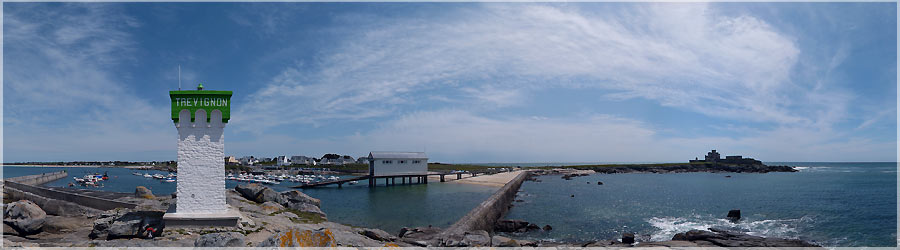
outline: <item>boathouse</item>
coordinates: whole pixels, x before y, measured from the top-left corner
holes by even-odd
[[[423,175],[427,174],[427,162],[428,158],[424,152],[383,152],[370,152],[368,157],[369,165],[369,174],[373,176],[413,175]]]

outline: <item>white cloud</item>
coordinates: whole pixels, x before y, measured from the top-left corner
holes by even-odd
[[[813,124],[820,118],[813,114],[796,111],[817,108],[830,102],[816,98],[808,98],[800,91],[785,91],[793,86],[788,76],[800,52],[790,37],[780,34],[763,21],[750,16],[721,16],[704,4],[647,4],[615,14],[608,10],[597,12],[559,8],[541,5],[502,5],[487,4],[451,12],[452,18],[372,18],[351,36],[341,40],[334,49],[323,51],[321,60],[315,66],[290,66],[251,98],[251,104],[237,112],[248,119],[235,120],[249,131],[260,131],[269,126],[298,122],[291,119],[251,124],[242,121],[257,121],[266,117],[306,117],[308,121],[328,119],[319,114],[353,113],[361,117],[388,116],[397,105],[416,104],[418,94],[438,88],[455,88],[462,91],[455,96],[442,98],[469,100],[501,107],[526,103],[528,95],[549,88],[589,88],[610,90],[609,98],[647,98],[663,104],[728,119],[786,124]],[[806,102],[790,101],[797,97]],[[810,96],[823,93],[812,91]]]
[[[349,36],[322,52],[316,62],[287,67],[251,98],[249,104],[238,110],[232,127],[261,134],[272,126],[309,123],[319,125],[348,119],[391,118],[422,100],[438,101],[448,107],[470,110],[498,109],[530,103],[528,98],[554,88],[605,90],[607,94],[597,97],[618,100],[642,97],[657,103],[732,121],[767,123],[772,129],[754,128],[732,137],[662,138],[654,135],[657,128],[624,118],[529,119],[530,114],[501,118],[481,116],[467,111],[440,111],[417,113],[396,118],[365,134],[316,140],[298,140],[289,145],[313,144],[312,152],[347,151],[363,154],[369,150],[416,150],[426,147],[441,159],[459,161],[473,157],[487,161],[628,161],[633,159],[668,161],[701,154],[713,146],[732,153],[758,152],[762,160],[869,160],[892,154],[892,145],[860,139],[833,129],[835,123],[845,120],[852,97],[848,92],[805,82],[793,82],[791,76],[801,52],[794,38],[749,15],[722,15],[706,4],[662,3],[633,5],[620,9],[589,10],[566,6],[486,4],[453,10],[428,18],[380,17],[371,15],[362,23],[347,22]],[[835,55],[830,65],[840,64],[845,55]],[[834,159],[842,152],[854,152],[853,157]]]
[[[130,57],[135,42],[126,29],[139,26],[138,22],[106,4],[67,4],[62,8],[46,8],[41,4],[19,4],[10,9],[8,5],[4,12],[5,30],[4,51],[10,60],[6,61],[4,78],[5,134],[4,139],[6,161],[50,160],[104,160],[129,158],[134,159],[160,159],[159,151],[175,148],[174,138],[170,129],[171,123],[159,117],[168,117],[167,109],[150,105],[146,100],[136,95],[131,87],[116,70],[118,65],[135,59]],[[140,155],[141,151],[155,154]]]

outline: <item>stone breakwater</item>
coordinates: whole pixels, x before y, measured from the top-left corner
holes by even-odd
[[[468,213],[446,230],[441,237],[441,245],[446,246],[467,246],[466,241],[467,235],[472,234],[482,235],[492,231],[498,220],[507,212],[519,189],[522,183],[529,175],[529,171],[519,171],[513,179],[512,179],[490,197]],[[477,231],[477,233],[471,233]]]
[[[698,172],[721,173],[758,173],[781,172],[799,172],[791,166],[770,166],[761,164],[757,165],[741,165],[719,164],[693,164],[685,163],[683,164],[639,164],[629,165],[625,164],[621,165],[597,165],[571,166],[564,169],[537,170],[533,173],[537,175],[548,174],[559,174],[566,171],[577,170],[586,170],[606,174],[629,173],[683,173]]]

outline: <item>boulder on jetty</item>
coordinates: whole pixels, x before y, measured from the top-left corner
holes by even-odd
[[[245,198],[252,201],[265,204],[268,202],[276,203],[286,208],[295,210],[301,212],[317,214],[325,219],[326,215],[320,208],[320,200],[311,197],[297,190],[292,190],[279,193],[267,187],[253,183],[246,185],[239,185],[235,187],[235,190]]]
[[[143,186],[137,186],[134,194],[136,198],[154,199],[155,197],[149,189]]]
[[[491,237],[487,231],[483,230],[478,230],[470,232],[465,232],[464,237],[462,243],[467,246],[482,247],[486,246],[490,246],[491,242]]]
[[[234,188],[239,193],[245,198],[249,200],[261,203],[266,201],[257,200],[258,196],[264,189],[268,189],[269,188],[255,183],[253,183],[246,185],[239,185]]]
[[[693,230],[683,233],[678,233],[672,239],[672,241],[688,241],[702,245],[712,245],[724,247],[820,247],[817,245],[800,240],[776,238],[767,238],[748,235],[743,233],[713,228],[707,228],[711,231],[699,230]],[[657,242],[656,245],[665,245],[666,242]]]
[[[299,203],[308,203],[318,207],[320,204],[320,200],[309,196],[299,191],[296,190],[286,191],[280,194],[286,199],[286,202]]]
[[[263,211],[268,213],[272,213],[276,212],[285,208],[285,207],[280,204],[275,202],[268,201],[266,202],[265,202],[260,205]]]
[[[741,210],[730,210],[727,215],[726,218],[733,222],[737,221],[741,219]]]
[[[427,226],[427,227],[405,228],[401,229],[399,236],[401,241],[415,245],[422,246],[433,246],[437,245],[438,238],[443,230],[437,227]]]
[[[545,225],[542,229],[542,230],[547,231],[553,230],[551,229],[553,228],[549,225]]]
[[[305,194],[299,191],[295,190],[290,190],[292,191],[287,191],[280,194],[283,199],[283,203],[281,203],[284,207],[296,210],[301,212],[312,213],[316,214],[324,218],[327,216],[320,208],[320,201]]]
[[[166,212],[158,211],[134,211],[127,209],[116,208],[116,209],[107,211],[100,215],[100,217],[93,222],[93,228],[89,236],[92,239],[100,238],[109,240],[119,238],[148,238],[160,236],[162,234],[164,226],[162,217]]]
[[[233,232],[227,232],[223,233],[213,233],[205,234],[201,236],[195,241],[194,246],[197,247],[246,247],[244,241],[244,237],[241,233]]]
[[[490,235],[487,231],[483,230],[477,230],[465,232],[461,235],[457,234],[451,234],[442,239],[442,242],[440,242],[440,246],[445,247],[486,247],[491,245],[492,239]]]
[[[526,221],[518,220],[500,220],[495,223],[494,230],[496,232],[525,232],[531,230],[536,230],[541,228],[534,224],[530,223]]]
[[[603,182],[599,181],[598,180],[597,185],[603,185]]]
[[[328,229],[324,228],[316,230],[304,230],[293,228],[286,231],[274,234],[273,235],[257,245],[257,247],[337,247],[337,242],[332,231]]]
[[[491,246],[494,247],[518,247],[520,246],[518,242],[517,241],[510,238],[494,235],[491,239]]]
[[[9,204],[5,207],[3,222],[12,228],[21,236],[39,233],[44,225],[47,215],[40,207],[33,202],[28,200],[20,200]]]
[[[364,229],[358,233],[362,235],[374,240],[381,241],[394,241],[398,238],[385,231],[378,229]]]
[[[579,245],[582,247],[628,247],[632,245],[630,244],[622,243],[622,242],[615,240],[605,240],[601,241],[592,241]],[[546,244],[541,244],[542,248],[544,246],[550,246]]]

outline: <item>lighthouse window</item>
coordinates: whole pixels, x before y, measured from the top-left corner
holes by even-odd
[[[418,164],[421,162],[419,160],[415,160],[414,159],[413,164]]]
[[[406,162],[402,160],[398,162],[401,164],[404,164]]]
[[[390,160],[387,160],[383,161],[383,164],[392,164],[392,161]]]

